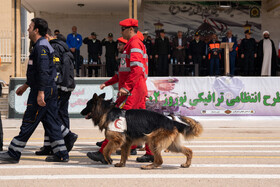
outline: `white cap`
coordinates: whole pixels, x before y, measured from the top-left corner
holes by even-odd
[[[270,34],[269,31],[265,31],[264,30],[263,35],[267,33],[269,35]]]
[[[149,32],[148,31],[144,31],[143,34],[149,34]]]

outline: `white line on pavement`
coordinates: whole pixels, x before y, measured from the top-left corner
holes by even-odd
[[[271,151],[261,150],[233,150],[225,151],[221,150],[223,151],[217,150],[196,150],[193,152],[198,153],[280,153],[280,151],[276,150]],[[76,153],[86,153],[90,151],[91,151],[93,150],[81,151],[77,151],[73,150],[72,149],[71,154]],[[33,151],[23,151],[22,154],[28,154],[32,152]],[[141,151],[142,152],[145,150]]]
[[[117,179],[153,179],[157,178],[164,179],[185,179],[187,178],[192,179],[197,178],[204,179],[208,178],[213,179],[276,179],[280,180],[280,175],[274,174],[275,175],[267,174],[105,174],[91,175],[87,175],[81,174],[83,175],[28,175],[6,176],[0,176],[0,180],[36,180],[40,179],[44,180],[63,179]]]
[[[253,148],[253,147],[256,148],[279,148],[280,146],[280,145],[184,145],[190,148],[216,148],[214,147],[223,148]],[[92,145],[74,145],[75,148],[95,148],[98,146]],[[34,148],[38,148],[39,144],[38,146],[27,146],[24,148],[30,149]],[[9,145],[9,144],[5,145],[3,146],[6,147]]]
[[[115,166],[111,165],[91,165],[93,164],[83,165],[68,164],[66,165],[59,164],[57,165],[0,165],[0,169],[51,169],[49,168],[54,169],[62,168],[66,169],[67,168],[111,168]],[[280,164],[193,164],[189,167],[196,168],[206,168],[204,167],[213,168],[280,168]],[[135,168],[139,168],[144,163],[141,163],[137,164],[126,164],[126,167]],[[164,164],[161,166],[166,168],[170,167],[180,167],[180,164]]]
[[[279,144],[280,142],[280,141],[183,141],[184,144],[215,144],[213,143],[218,144],[218,143],[225,144],[225,143],[232,144],[240,144],[238,143],[242,144],[249,143],[249,144],[254,143],[262,143],[267,144],[265,143],[270,143],[274,144],[272,143]],[[90,142],[86,142],[78,141],[74,144],[76,145],[83,144],[91,144],[95,145],[97,143],[94,141]],[[39,145],[43,144],[43,141],[40,141],[36,142],[29,142],[26,144],[34,145],[39,144]],[[8,141],[3,142],[4,145],[8,145],[11,143]]]

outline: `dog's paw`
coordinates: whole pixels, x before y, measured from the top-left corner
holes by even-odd
[[[189,168],[190,166],[190,164],[187,164],[185,163],[180,165],[182,166],[180,167],[185,168]]]
[[[147,165],[143,165],[142,164],[141,169],[146,170],[148,170],[156,168],[154,164],[151,164]]]
[[[116,162],[115,167],[125,167],[125,164],[123,163],[117,163]]]

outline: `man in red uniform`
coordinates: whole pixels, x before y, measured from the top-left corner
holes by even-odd
[[[126,19],[120,22],[120,24],[122,27],[122,34],[124,40],[128,40],[128,41],[124,48],[121,61],[119,67],[119,72],[99,87],[102,89],[106,86],[114,84],[118,82],[119,84],[119,88],[118,97],[116,101],[116,107],[118,107],[126,110],[133,109],[145,109],[145,99],[147,95],[147,90],[146,81],[148,74],[148,58],[145,47],[137,34],[138,28],[138,21],[130,18],[131,19]],[[100,161],[103,163],[107,163],[104,159],[102,152],[109,141],[105,140],[102,145],[100,150],[97,152],[88,152],[87,155],[89,158],[95,161]],[[137,161],[144,162],[153,161],[153,156],[150,150],[146,147],[148,150],[144,156],[137,158]],[[122,39],[118,39],[119,42],[126,43],[122,41]],[[132,150],[136,148],[135,145]]]

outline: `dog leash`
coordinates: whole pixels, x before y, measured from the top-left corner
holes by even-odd
[[[132,95],[131,93],[128,93],[125,100],[120,104],[119,108],[122,109],[124,106],[126,102],[128,97]]]

